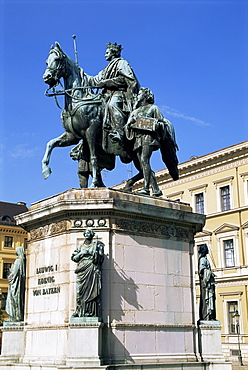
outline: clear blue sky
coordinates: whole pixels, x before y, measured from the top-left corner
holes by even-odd
[[[47,180],[43,179],[41,172],[41,162],[47,141],[64,133],[60,120],[60,112],[53,99],[43,96],[46,87],[42,78],[50,45],[56,41],[60,42],[65,52],[74,59],[72,34],[77,34],[79,64],[88,73],[94,75],[107,65],[104,56],[106,42],[116,42],[123,45],[122,56],[130,62],[142,86],[151,88],[155,95],[156,103],[168,119],[174,124],[179,148],[178,156],[180,162],[186,161],[193,155],[200,156],[225,147],[247,140],[248,127],[248,1],[236,0],[208,0],[191,0],[93,1],[55,1],[23,1],[1,0],[0,5],[0,44],[1,48],[0,75],[0,200],[10,202],[24,201],[28,204],[69,189],[79,187],[77,175],[77,163],[72,161],[69,156],[70,148],[55,148],[51,159],[52,175]],[[115,170],[104,174],[105,186],[112,186],[128,178],[130,167],[118,162]],[[153,156],[152,165],[155,171],[163,168],[159,153]]]

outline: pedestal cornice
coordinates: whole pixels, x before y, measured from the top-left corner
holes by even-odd
[[[107,188],[96,189],[72,189],[65,192],[32,204],[28,212],[16,216],[17,224],[29,231],[42,226],[54,224],[52,230],[53,233],[64,231],[71,227],[65,222],[78,218],[87,216],[88,212],[97,214],[100,217],[106,213],[110,216],[121,217],[129,217],[130,212],[136,218],[143,221],[147,220],[151,221],[153,219],[158,222],[166,222],[167,219],[176,224],[182,222],[191,225],[191,229],[194,233],[201,230],[205,223],[205,216],[194,213],[189,205],[170,201],[166,199],[127,193]]]

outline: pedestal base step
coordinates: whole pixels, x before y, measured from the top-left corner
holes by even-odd
[[[179,363],[149,364],[129,364],[109,365],[92,367],[88,366],[79,366],[53,365],[43,365],[39,364],[38,366],[34,364],[30,365],[30,364],[3,363],[0,363],[0,370],[37,370],[38,367],[40,370],[232,370],[232,366],[231,363],[216,363],[198,362],[193,363],[185,363],[177,364]]]

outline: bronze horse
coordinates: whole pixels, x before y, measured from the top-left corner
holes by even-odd
[[[64,81],[64,90],[59,94],[64,95],[64,109],[61,116],[62,122],[65,132],[60,136],[49,141],[46,146],[46,150],[42,162],[42,170],[44,178],[48,178],[52,171],[49,165],[52,150],[56,147],[64,147],[78,144],[81,139],[83,142],[82,155],[82,159],[91,164],[92,182],[91,187],[99,187],[104,186],[101,177],[101,169],[105,168],[111,171],[115,166],[115,156],[104,151],[101,144],[102,138],[103,103],[96,94],[92,94],[91,90],[88,86],[87,77],[84,73],[70,57],[64,53],[59,43],[55,42],[55,47],[51,47],[47,62],[46,60],[47,67],[43,76],[44,82],[48,84],[50,88],[55,87],[59,82],[62,77]]]

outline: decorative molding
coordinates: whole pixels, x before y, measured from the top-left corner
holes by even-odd
[[[167,194],[166,197],[169,198],[173,197],[182,196],[184,194],[184,190],[176,192],[169,194]]]
[[[42,326],[42,325],[37,326],[31,325],[26,325],[24,326],[25,330],[29,331],[33,331],[48,330],[63,330],[68,328],[69,324],[62,324],[60,325],[46,325]]]
[[[215,174],[222,172],[226,170],[238,167],[245,164],[248,164],[248,158],[244,158],[221,166],[216,166],[216,164],[213,165],[214,169],[205,170],[202,168],[195,173],[196,169],[192,169],[192,171],[185,173],[180,173],[180,179],[176,181],[171,180],[168,175],[168,180],[164,180],[159,178],[160,177],[166,173],[160,174],[156,173],[156,176],[158,176],[158,183],[161,189],[165,189],[173,187],[182,184],[194,181],[194,180],[209,176]],[[166,171],[168,170],[163,170]]]
[[[71,323],[70,321],[69,326],[69,328],[82,328],[80,327],[88,328],[88,327],[92,328],[96,327],[94,328],[100,328],[104,326],[104,324],[105,323],[97,321],[99,322],[85,322]]]
[[[160,324],[156,323],[152,324],[148,323],[131,323],[117,322],[113,322],[108,325],[112,328],[129,329],[133,328],[136,329],[144,329],[142,330],[149,329],[166,330],[175,329],[173,330],[180,329],[188,330],[190,331],[196,328],[196,326],[192,324],[166,324]]]
[[[198,238],[199,238],[211,236],[213,233],[213,232],[206,230],[202,230],[202,231],[196,234],[195,237],[195,239],[196,243]]]
[[[0,231],[1,233],[18,234],[27,235],[27,232],[25,230],[20,227],[16,227],[16,229],[13,229],[14,226],[11,226],[10,224],[9,228],[4,227],[0,227]]]
[[[214,330],[212,331],[218,330],[218,331],[223,327],[219,324],[213,325],[209,324],[211,323],[207,324],[201,324],[200,322],[199,327],[201,331],[206,330]]]
[[[236,292],[227,292],[219,293],[220,296],[229,296],[238,295],[240,296],[244,293],[242,291],[238,291]]]
[[[239,230],[239,227],[237,226],[225,223],[223,224],[213,231],[215,235],[216,234],[222,233],[235,231]]]
[[[208,184],[201,184],[203,185],[199,185],[188,189],[188,191],[192,193],[193,192],[195,192],[201,190],[205,190],[207,188]]]
[[[245,229],[248,228],[248,221],[246,222],[241,226],[243,228],[241,229]]]
[[[71,228],[75,229],[84,229],[88,227],[94,228],[105,228],[108,226],[107,219],[103,217],[101,217],[96,219],[90,218],[88,218],[85,220],[81,218],[77,218],[77,219],[71,221]]]
[[[44,227],[40,227],[36,229],[30,230],[30,240],[33,240],[42,239],[46,237],[56,235],[56,234],[60,234],[68,230],[68,221],[64,220],[59,222],[50,224],[51,225],[45,225]]]
[[[223,183],[227,183],[233,181],[234,177],[235,176],[230,176],[222,179],[220,179],[213,181],[213,183],[215,186],[220,184]]]
[[[216,279],[217,283],[217,288],[225,287],[239,287],[243,285],[247,285],[248,279],[244,280],[243,278],[244,278],[243,276],[238,276],[236,281],[230,281],[230,277],[227,278],[226,276],[225,280],[227,281],[223,282],[219,281],[219,279]],[[242,277],[242,281],[240,278]],[[227,279],[229,280],[226,280]]]
[[[244,178],[248,177],[248,172],[243,172],[245,173],[241,173],[240,176]]]
[[[6,326],[2,326],[0,330],[3,332],[6,331],[22,331],[24,330],[24,326],[22,325],[4,325]]]
[[[116,224],[116,228],[120,230],[124,230],[130,232],[149,234],[151,234],[154,236],[162,236],[166,238],[170,238],[173,237],[177,238],[181,240],[187,240],[187,241],[191,239],[191,235],[190,230],[178,227],[171,225],[159,224],[148,222],[141,222],[136,220],[122,219],[116,219],[115,224]]]

